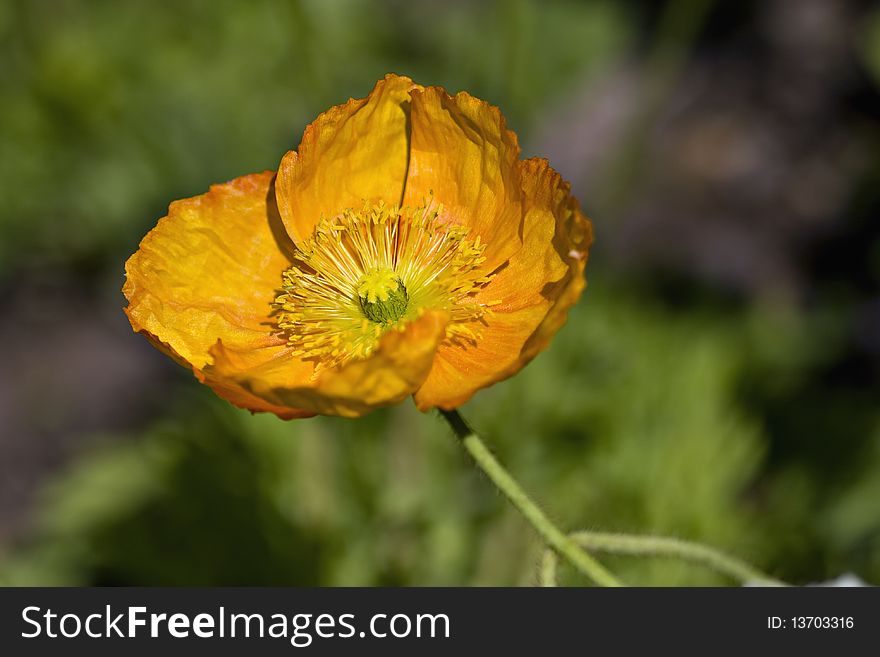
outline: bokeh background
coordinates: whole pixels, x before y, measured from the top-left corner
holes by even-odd
[[[275,167],[284,151],[297,145],[304,126],[328,106],[363,96],[386,71],[472,93],[502,107],[527,156],[546,155],[572,184],[596,226],[597,242],[588,268],[590,287],[551,348],[516,377],[481,393],[463,409],[501,458],[564,527],[659,533],[704,541],[739,554],[780,577],[803,584],[850,572],[880,584],[880,11],[870,3],[843,0],[481,1],[352,0],[115,2],[110,0],[3,0],[0,7],[0,582],[7,584],[497,585],[533,583],[541,546],[527,526],[479,474],[436,416],[419,414],[409,402],[356,421],[322,418],[287,423],[231,408],[132,332],[122,312],[123,263],[173,199],[201,194],[211,183]],[[618,559],[607,561],[629,583],[722,584],[713,574],[673,562]],[[584,584],[573,572],[562,572],[565,583]]]

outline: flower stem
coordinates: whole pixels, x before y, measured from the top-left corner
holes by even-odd
[[[579,531],[568,535],[572,540],[585,549],[591,552],[605,552],[609,554],[675,558],[701,565],[744,584],[748,583],[761,586],[788,586],[788,584],[770,576],[745,562],[706,545],[674,538],[587,531]],[[548,548],[543,555],[538,580],[541,586],[552,587],[557,585],[556,578],[557,558],[554,552]]]
[[[482,440],[467,424],[457,410],[447,411],[439,410],[476,463],[496,486],[528,521],[550,548],[566,559],[582,573],[601,586],[622,586],[621,582],[563,532],[551,521],[508,472],[495,458]]]
[[[740,582],[774,586],[785,586],[785,583],[766,574],[746,562],[703,544],[668,537],[644,536],[586,531],[580,531],[570,535],[571,539],[588,551],[645,556],[665,556],[700,564]]]

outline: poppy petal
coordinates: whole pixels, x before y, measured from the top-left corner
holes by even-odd
[[[288,347],[272,347],[261,350],[231,348],[221,342],[212,349],[214,364],[206,369],[206,381],[217,393],[237,405],[250,408],[253,397],[277,408],[295,409],[304,416],[318,414],[358,417],[366,414],[378,407],[400,402],[415,391],[425,379],[431,367],[437,346],[443,337],[448,316],[444,313],[428,312],[399,330],[392,330],[383,335],[375,352],[365,359],[350,362],[338,368],[321,370],[316,375],[314,362],[292,357]]]
[[[283,250],[286,236],[273,221],[267,199],[271,200],[273,171],[240,177],[228,183],[212,186],[207,193],[172,203],[166,216],[143,239],[138,250],[125,264],[126,280],[123,291],[129,302],[126,312],[133,328],[199,374],[210,359],[209,350],[218,339],[240,348],[256,348],[279,343],[280,339],[273,335],[268,315],[283,271],[290,263]]]
[[[419,207],[430,197],[444,206],[443,218],[470,227],[472,236],[478,236],[485,245],[486,269],[492,270],[509,258],[521,245],[520,233],[522,212],[521,201],[522,194],[517,165],[519,147],[516,135],[506,128],[505,121],[498,108],[463,92],[451,96],[437,86],[412,91],[410,159],[404,195],[404,206]]]
[[[364,204],[382,201],[391,206],[400,205],[407,171],[408,151],[407,125],[409,120],[410,91],[418,87],[408,77],[389,75],[379,82],[365,99],[352,99],[325,112],[306,128],[298,150],[287,152],[279,168],[277,187],[278,206],[286,228],[294,241],[301,242],[310,236],[321,216],[332,218],[349,208],[360,209]]]
[[[543,159],[534,158],[519,163],[524,198],[523,245],[477,296],[477,300],[492,303],[493,312],[479,329],[482,335],[473,346],[442,344],[430,374],[414,397],[421,411],[437,406],[450,410],[464,403],[478,390],[515,374],[541,351],[564,323],[569,309],[584,288],[583,272],[592,238],[592,228],[571,196],[569,186]]]

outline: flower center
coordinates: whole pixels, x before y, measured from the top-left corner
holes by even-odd
[[[370,320],[378,324],[393,323],[403,317],[407,309],[409,300],[405,286],[392,269],[385,267],[375,267],[364,274],[357,286],[358,299],[364,315]]]
[[[347,210],[332,218],[321,218],[310,239],[297,243],[293,264],[283,273],[282,288],[273,305],[279,332],[286,337],[294,355],[315,361],[315,372],[371,355],[383,334],[419,317],[427,309],[449,312],[445,343],[462,346],[477,343],[491,306],[499,302],[482,300],[477,296],[493,276],[483,270],[485,244],[468,238],[468,228],[443,220],[443,208],[430,199],[418,208],[395,208],[383,204],[365,205],[361,211]]]

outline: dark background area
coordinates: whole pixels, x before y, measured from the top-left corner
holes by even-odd
[[[404,404],[356,421],[324,418],[286,423],[230,408],[131,331],[122,309],[123,263],[172,200],[204,192],[208,184],[275,167],[319,111],[367,92],[388,71],[471,93],[501,107],[528,156],[543,155],[568,179],[594,223],[597,240],[588,268],[589,288],[551,348],[515,378],[481,393],[463,410],[520,480],[565,527],[658,533],[704,541],[737,553],[780,577],[803,584],[849,573],[880,583],[880,10],[872,3],[841,0],[708,1],[458,1],[144,2],[7,0],[0,7],[0,581],[9,584],[250,584],[531,584],[541,546],[525,524],[475,471],[438,419]],[[671,562],[622,559],[609,564],[629,582],[649,584],[720,584],[716,576]]]

